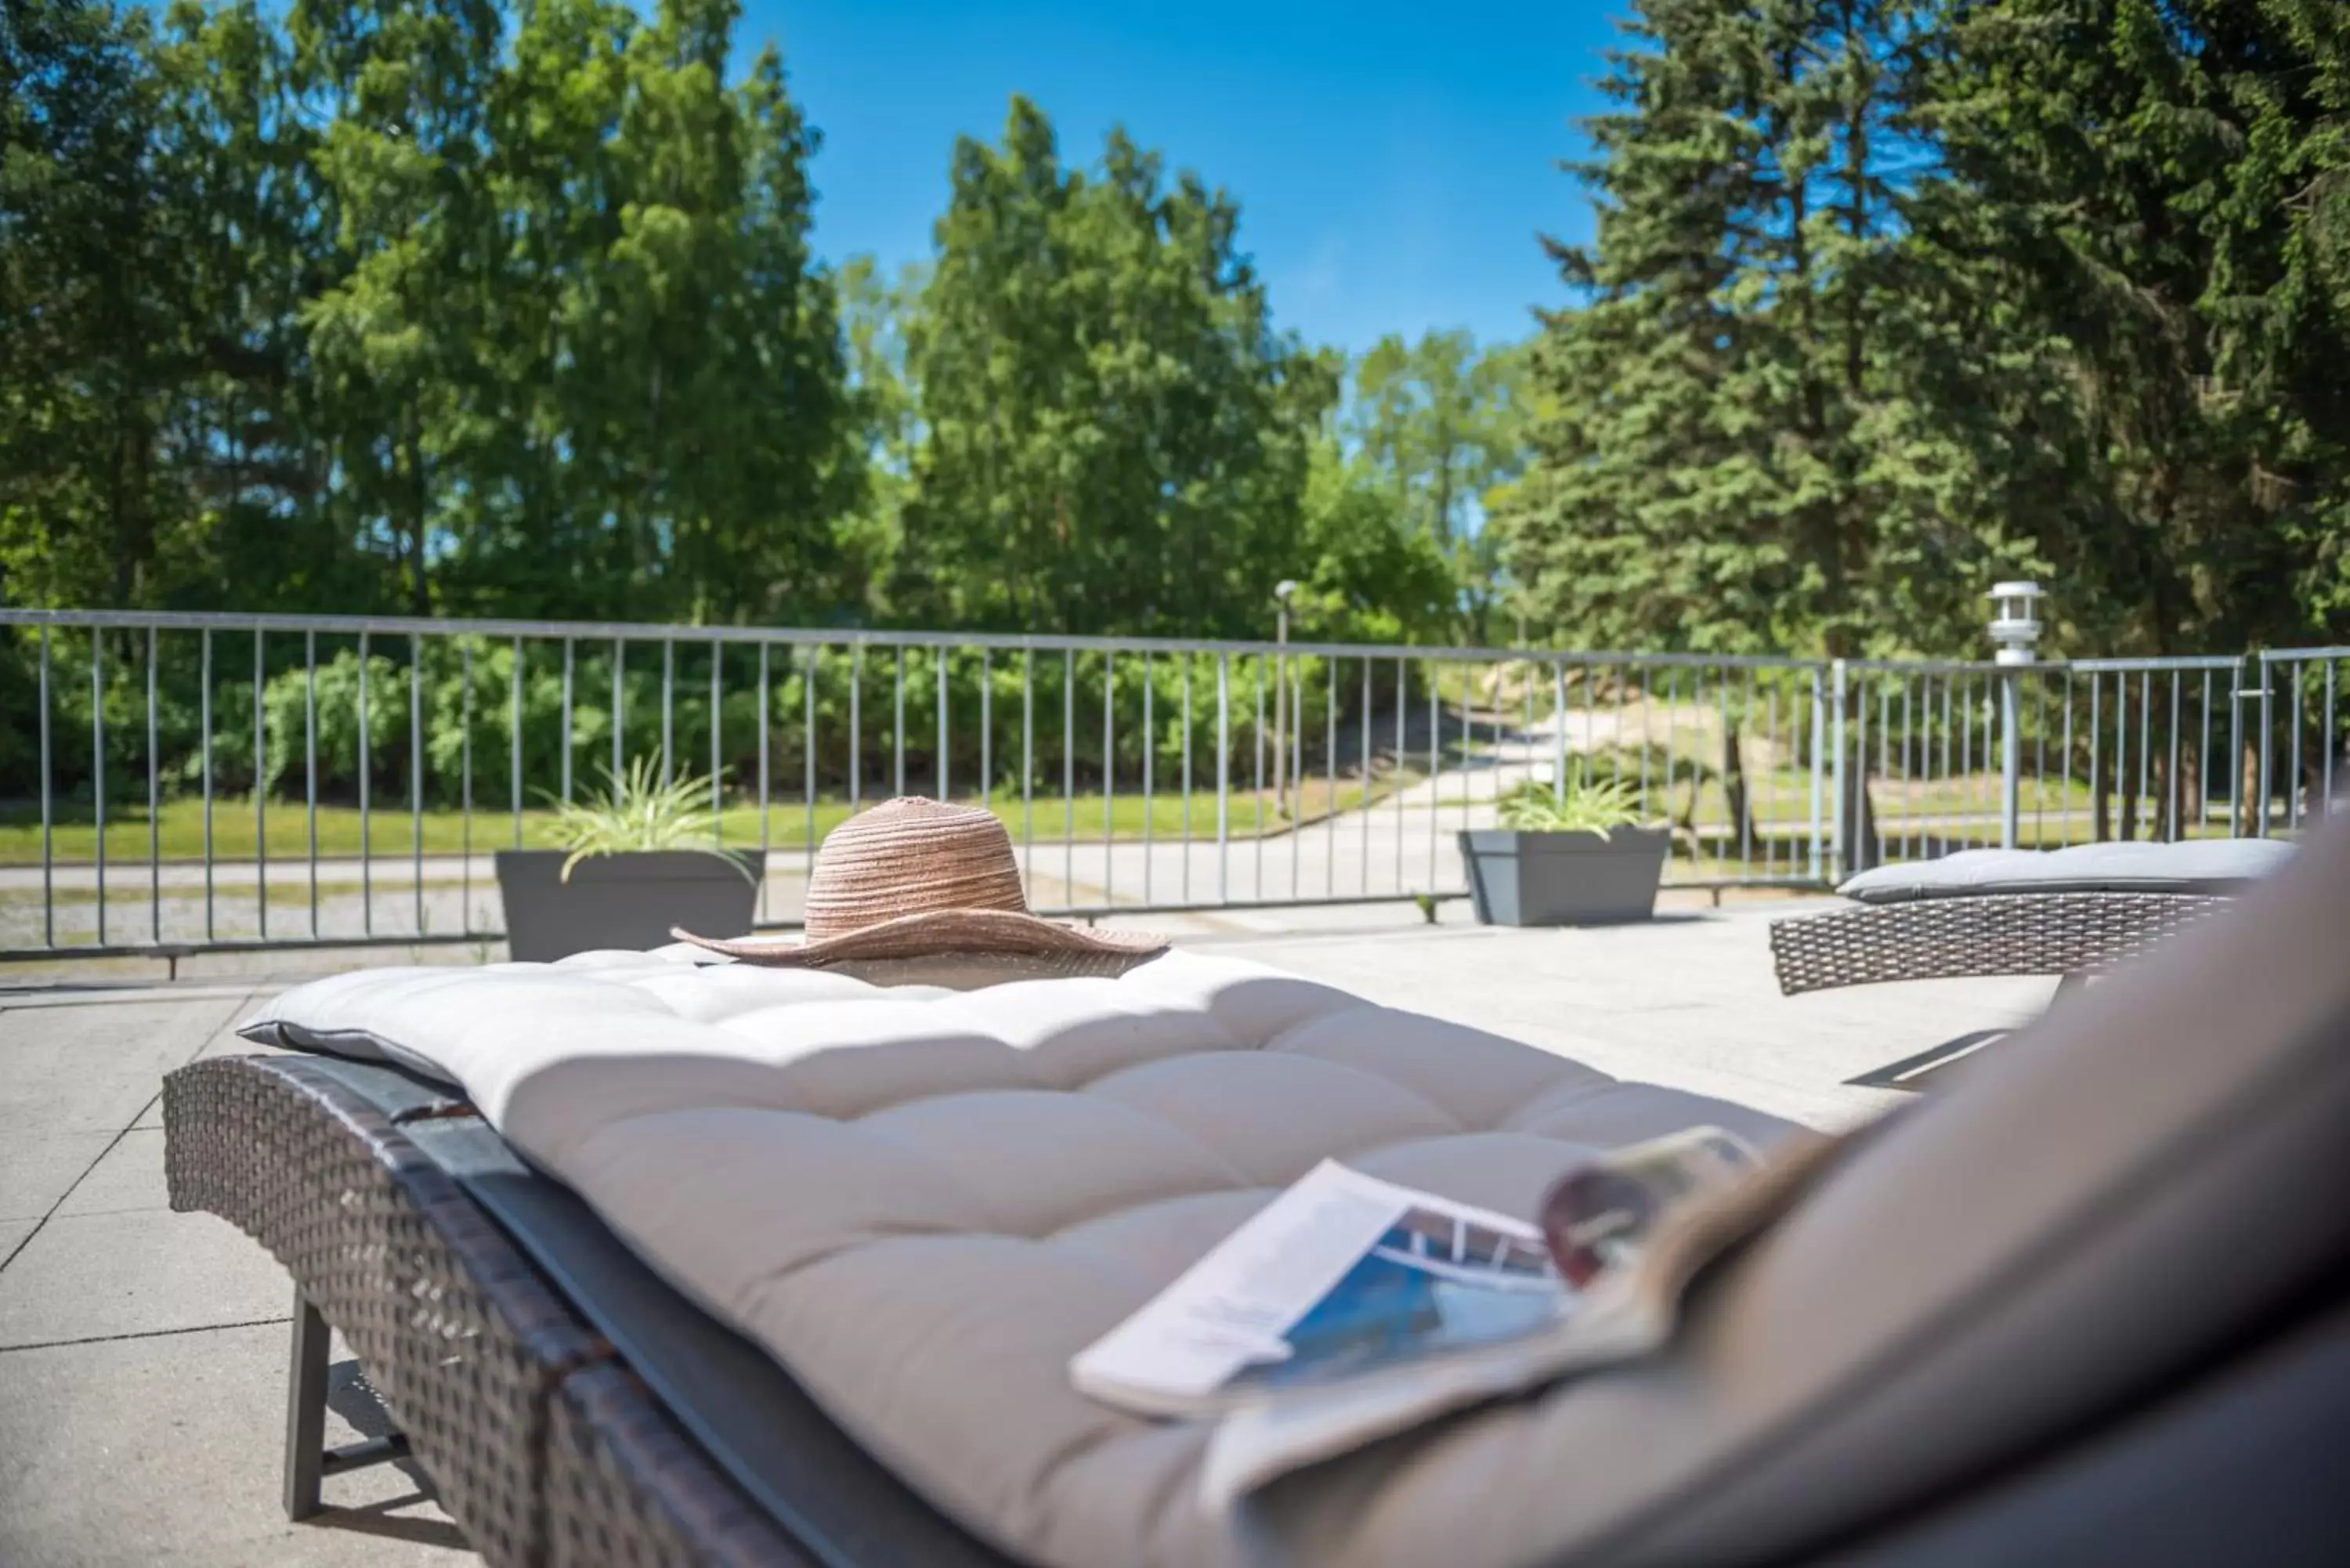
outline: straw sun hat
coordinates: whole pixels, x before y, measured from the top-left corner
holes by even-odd
[[[814,862],[806,900],[804,941],[714,940],[675,929],[678,939],[744,961],[769,965],[807,967],[843,961],[965,954],[1131,958],[1161,950],[1165,939],[1147,933],[1077,929],[1041,919],[1029,913],[1008,833],[992,812],[920,797],[902,797],[885,802],[845,822],[826,838]]]

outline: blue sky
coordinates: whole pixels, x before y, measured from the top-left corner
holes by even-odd
[[[1267,282],[1279,325],[1358,351],[1387,332],[1465,325],[1485,341],[1525,335],[1534,304],[1560,304],[1564,293],[1535,237],[1587,235],[1588,205],[1555,161],[1579,150],[1574,121],[1600,107],[1594,87],[1618,6],[1555,0],[1546,6],[1475,0],[1466,5],[1204,0],[1156,5],[1050,0],[970,6],[932,0],[747,0],[739,36],[747,51],[771,36],[782,42],[795,93],[822,133],[816,244],[830,260],[870,251],[889,267],[929,254],[931,223],[944,203],[949,151],[958,132],[995,138],[1012,93],[1027,94],[1054,119],[1066,160],[1091,162],[1112,123],[1241,201],[1242,239]]]

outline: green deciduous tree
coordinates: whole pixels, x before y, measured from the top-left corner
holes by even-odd
[[[1315,430],[1336,392],[1333,367],[1273,330],[1263,286],[1236,246],[1237,205],[1189,173],[1169,180],[1160,159],[1114,130],[1095,170],[1067,168],[1044,114],[1014,99],[1000,146],[959,142],[932,272],[906,334],[921,431],[893,597],[931,622],[1069,631],[1259,632],[1269,617],[1271,583],[1296,572],[1298,504]]]

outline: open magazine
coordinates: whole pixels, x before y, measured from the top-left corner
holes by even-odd
[[[1725,1241],[1747,1228],[1754,1199],[1756,1153],[1735,1136],[1709,1127],[1630,1147],[1568,1175],[1545,1198],[1539,1226],[1378,1180],[1331,1161],[1320,1165],[1218,1245],[1154,1299],[1071,1362],[1072,1382],[1086,1395],[1144,1414],[1222,1417],[1207,1454],[1202,1487],[1211,1504],[1223,1503],[1282,1474],[1447,1412],[1650,1351],[1669,1335],[1682,1285]]]

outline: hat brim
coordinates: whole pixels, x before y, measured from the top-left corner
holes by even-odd
[[[900,916],[834,937],[808,942],[706,938],[675,927],[671,933],[681,940],[750,963],[779,967],[817,967],[837,962],[946,955],[1002,954],[1029,956],[1090,955],[1133,957],[1161,951],[1167,940],[1154,933],[1075,928],[1020,911],[993,909],[926,911]]]

